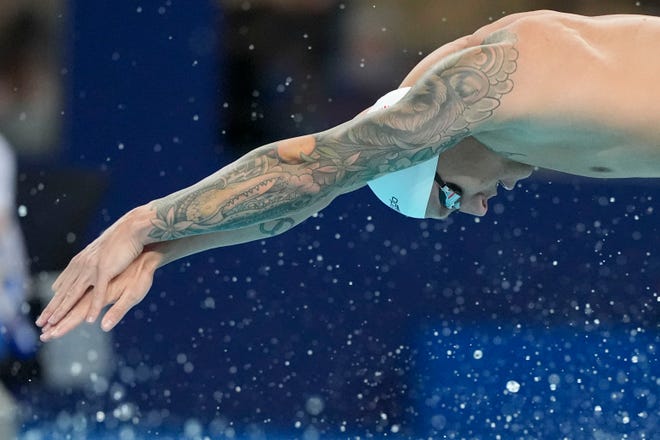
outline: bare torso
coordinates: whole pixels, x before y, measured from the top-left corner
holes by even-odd
[[[519,162],[569,173],[595,177],[660,177],[660,25],[660,17],[628,15],[588,17],[545,11],[504,19],[478,31],[471,37],[475,41],[481,41],[495,30],[506,29],[517,36],[516,47],[519,53],[517,69],[512,77],[514,84],[513,91],[504,97],[492,120],[474,134],[486,146]]]

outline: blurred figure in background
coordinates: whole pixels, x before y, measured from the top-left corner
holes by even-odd
[[[59,134],[59,108],[61,100],[54,60],[58,51],[51,50],[55,40],[52,35],[53,21],[57,15],[54,11],[60,2],[21,1],[0,1],[0,368],[0,439],[11,439],[16,437],[18,418],[17,406],[9,390],[22,381],[19,377],[29,374],[23,364],[34,362],[37,345],[37,333],[29,318],[30,308],[27,303],[31,295],[30,274],[24,239],[18,219],[16,203],[17,171],[17,154],[35,157],[51,152]]]
[[[0,137],[0,366],[5,361],[17,357],[21,358],[33,355],[36,348],[37,339],[35,330],[27,318],[28,309],[24,308],[29,288],[29,280],[25,250],[23,239],[17,218],[15,204],[16,163],[13,152],[4,138]],[[15,435],[15,405],[11,396],[0,383],[0,438],[9,439]]]
[[[57,70],[59,55],[56,21],[62,16],[57,12],[61,5],[61,1],[43,2],[31,0],[7,1],[0,0],[0,131],[20,156],[39,157],[52,153],[59,140],[61,103],[62,99],[59,75]]]

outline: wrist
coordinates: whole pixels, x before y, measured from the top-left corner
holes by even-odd
[[[155,270],[179,258],[177,255],[176,248],[179,243],[179,240],[171,240],[173,241],[157,242],[146,246],[145,250],[149,263],[153,268]]]
[[[163,243],[154,243],[146,246],[141,257],[143,258],[143,264],[148,267],[152,272],[168,263],[167,262],[167,242]]]
[[[123,219],[129,225],[133,238],[144,245],[145,245],[159,241],[149,235],[153,229],[153,221],[157,218],[156,210],[148,204],[137,207],[126,213]]]

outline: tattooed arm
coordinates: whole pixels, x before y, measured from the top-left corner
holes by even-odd
[[[501,96],[511,91],[513,83],[508,77],[515,70],[517,53],[512,44],[499,43],[470,48],[443,60],[419,81],[402,100],[388,109],[355,119],[321,133],[273,143],[255,150],[236,162],[191,187],[154,202],[150,206],[155,215],[142,233],[144,242],[158,241],[221,230],[230,230],[281,218],[307,208],[321,199],[331,199],[340,194],[357,189],[376,177],[419,163],[452,146],[488,120],[499,105]]]
[[[53,285],[55,296],[38,320],[39,325],[58,323],[89,290],[94,295],[87,317],[90,322],[95,320],[108,299],[105,294],[108,284],[138,258],[147,244],[218,232],[239,234],[241,230],[259,231],[258,239],[270,235],[269,224],[292,225],[301,213],[311,214],[341,194],[355,190],[376,177],[408,167],[426,160],[487,126],[502,97],[513,89],[512,75],[516,69],[517,54],[514,35],[499,32],[481,45],[467,48],[441,60],[419,79],[403,99],[387,109],[365,115],[320,133],[273,143],[259,148],[195,185],[133,210],[120,219],[76,257]]]

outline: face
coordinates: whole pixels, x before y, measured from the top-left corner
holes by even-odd
[[[477,216],[484,216],[488,209],[488,200],[497,195],[498,186],[511,191],[516,185],[518,181],[530,176],[533,170],[531,166],[512,161],[493,152],[473,138],[466,138],[453,148],[442,153],[439,158],[437,172],[450,188],[457,191],[461,194],[460,207],[459,211]],[[434,183],[426,213],[427,218],[445,218],[454,211],[447,208],[440,203],[439,197],[440,189],[438,183]]]

